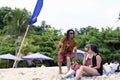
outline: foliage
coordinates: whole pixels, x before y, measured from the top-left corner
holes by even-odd
[[[31,14],[26,10],[25,9],[21,10],[17,8],[13,9],[6,7],[2,7],[0,10],[0,55],[3,54],[10,53],[14,55],[15,55],[15,51],[20,48],[21,42],[29,21],[30,17]],[[57,58],[59,50],[60,49],[56,49],[56,45],[58,44],[61,37],[64,36],[61,31],[62,30],[57,30],[43,20],[40,24],[41,25],[36,26],[34,25],[30,26],[30,28],[26,37],[23,45],[21,51],[20,56],[22,56],[30,54],[37,52],[39,52],[43,54],[53,58],[55,60],[51,61],[43,61],[43,64],[47,66],[56,66],[58,58]],[[86,27],[84,27],[79,29],[75,29],[75,38],[78,44],[78,49],[84,50],[84,46],[87,44],[89,44],[93,43],[97,45],[98,45],[100,53],[103,59],[103,63],[107,62],[116,61],[116,60],[120,62],[120,40],[120,27],[118,27],[115,29],[109,28],[109,27],[105,29],[103,27],[100,32],[97,28],[90,26]],[[30,65],[26,62],[21,61],[20,63],[19,61],[18,67],[24,67]],[[0,66],[1,68],[6,67],[7,60],[0,60]],[[11,61],[7,67],[11,67],[13,63],[13,61]],[[77,61],[81,63],[82,63],[82,58],[78,58]],[[64,34],[66,34],[65,32]]]
[[[4,21],[4,19],[6,16],[8,14],[12,12],[12,9],[8,7],[2,7],[0,10],[0,27],[1,31],[4,27],[4,25],[5,27],[7,23]],[[9,19],[10,19],[10,18],[9,17]]]

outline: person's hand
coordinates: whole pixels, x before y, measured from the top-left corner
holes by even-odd
[[[70,47],[70,44],[67,44],[66,46],[67,48]]]
[[[61,44],[56,45],[56,48],[61,48],[62,45],[63,47],[63,43],[59,43]]]
[[[92,67],[92,65],[87,66],[90,67]]]
[[[84,53],[84,57],[86,58],[88,54],[86,53]]]

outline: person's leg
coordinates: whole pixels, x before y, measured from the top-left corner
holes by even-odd
[[[83,72],[87,73],[85,74],[88,75],[100,75],[96,69],[86,66],[83,66]]]
[[[61,66],[62,68],[62,63],[60,62],[58,62],[59,72],[59,74],[62,74],[62,69]]]
[[[72,52],[67,52],[66,54],[67,66],[68,72],[70,70],[71,62]]]
[[[79,79],[82,75],[84,71],[87,75],[100,75],[96,69],[88,67],[89,66],[82,66],[76,71],[76,75],[74,80],[79,80]]]
[[[59,53],[58,56],[58,64],[59,70],[59,74],[62,74],[62,69],[61,66],[62,68],[63,58],[64,58],[63,53]]]
[[[76,74],[74,80],[79,80],[80,76],[81,77],[83,70],[82,65],[77,71],[76,69]]]
[[[61,75],[62,78],[67,78],[67,77],[75,74],[75,71],[70,68],[70,69],[65,75]]]
[[[67,58],[67,68],[69,72],[71,64],[71,59],[68,55],[66,58]]]

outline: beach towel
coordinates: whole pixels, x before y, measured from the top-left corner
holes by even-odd
[[[72,76],[68,76],[68,77],[63,79],[59,78],[56,80],[70,80],[75,77],[73,76],[75,75],[70,75]]]
[[[91,76],[82,76],[82,78],[89,79],[94,79],[100,76],[106,76],[114,74],[116,74],[120,73],[119,67],[120,69],[120,64],[116,64],[112,63],[114,64],[110,63],[112,64],[105,63],[103,66],[103,75]],[[59,80],[70,80],[75,77],[73,76],[75,75],[72,75],[64,79],[56,79]],[[76,69],[78,67],[77,65]],[[116,71],[117,69],[117,73]],[[76,64],[77,64],[77,63],[76,62]]]
[[[92,79],[93,80],[97,78],[98,77],[103,76],[107,76],[120,73],[120,72],[108,72],[110,73],[103,71],[103,75],[95,76],[82,76],[82,79],[90,79],[91,80]],[[72,75],[64,79],[59,79],[59,78],[56,80],[70,80],[74,78],[76,76]]]

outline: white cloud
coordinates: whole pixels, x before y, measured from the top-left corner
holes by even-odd
[[[47,24],[49,24],[53,27],[60,29],[60,28],[65,30],[71,28],[75,28],[88,27],[86,26],[90,25],[94,27],[94,26],[100,29],[101,27],[105,27],[107,26],[111,27],[116,26],[120,26],[119,22],[115,23],[115,22],[117,19],[120,9],[120,4],[119,6],[120,0],[44,0],[44,2],[42,10],[39,16],[38,17],[38,22],[35,23],[35,25],[39,25],[42,20],[45,20]],[[0,0],[0,7],[3,6],[16,7],[21,8],[25,8],[29,11],[33,12],[35,5],[37,0],[25,0],[23,1],[19,0]]]

